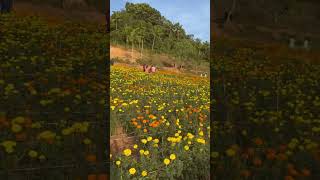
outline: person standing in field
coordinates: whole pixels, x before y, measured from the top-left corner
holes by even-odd
[[[148,69],[149,71],[149,66],[147,65],[145,65],[144,72],[147,72],[145,73],[149,72]]]
[[[152,65],[150,71],[151,69],[151,73],[155,73],[156,71],[156,67]]]
[[[143,64],[143,72],[147,71],[146,70],[146,66],[147,65]]]

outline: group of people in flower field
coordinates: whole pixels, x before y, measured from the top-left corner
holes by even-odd
[[[153,65],[150,66],[145,64],[143,66],[143,72],[150,73],[155,73],[156,71],[156,67]]]

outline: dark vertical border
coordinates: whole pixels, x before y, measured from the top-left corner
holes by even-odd
[[[212,0],[210,0],[210,152],[209,157],[210,155],[210,179],[213,179],[214,176],[212,175],[214,174],[212,166],[212,157],[211,155],[213,150],[214,134],[214,129],[213,125],[214,117],[214,93],[213,88],[214,90],[214,85],[213,78],[214,80],[213,74],[214,74],[211,70],[214,70],[212,61],[214,60],[213,57],[213,53],[212,55],[214,44],[214,38],[213,34],[214,30],[214,24],[213,26],[214,20],[214,1]]]
[[[211,54],[213,47],[213,34],[212,36],[213,28],[213,2],[214,1],[210,0],[210,62],[210,83],[210,129],[211,127],[210,134],[210,155],[209,153],[210,158],[210,179],[212,179],[211,177],[213,177],[213,170],[211,166],[211,152],[213,148],[212,148],[214,136],[213,129],[213,112],[212,114],[213,106],[213,81],[211,69],[212,69],[212,65],[211,61],[213,60],[212,57],[212,52]]]
[[[108,42],[106,45],[107,50],[106,65],[106,77],[107,75],[106,82],[106,119],[106,128],[105,128],[107,133],[106,142],[107,167],[107,173],[109,178],[107,179],[110,179],[110,110],[109,112],[110,108],[110,0],[106,0],[106,31],[108,38]]]

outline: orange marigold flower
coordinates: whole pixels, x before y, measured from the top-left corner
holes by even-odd
[[[243,177],[248,178],[251,174],[252,173],[248,170],[243,170],[240,172],[241,176],[245,176]]]
[[[253,161],[253,164],[256,166],[260,166],[262,163],[261,159],[257,158],[256,157]]]
[[[254,141],[255,144],[259,146],[263,144],[263,140],[260,138],[255,138]]]
[[[311,175],[311,174],[310,170],[309,170],[305,168],[303,169],[302,170],[302,174],[303,176],[307,176],[307,177]]]
[[[96,162],[97,158],[96,160],[96,155],[92,154],[90,154],[86,156],[86,160],[89,162],[93,163]]]
[[[283,153],[279,153],[278,155],[278,159],[283,161],[286,160],[287,160],[287,156]]]
[[[276,158],[276,151],[272,149],[268,149],[267,152],[267,156],[266,154],[267,159],[272,160]]]

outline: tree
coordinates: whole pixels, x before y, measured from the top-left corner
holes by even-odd
[[[118,23],[121,19],[121,15],[120,12],[113,12],[113,16],[112,20],[115,24],[115,29],[117,32],[118,28]]]
[[[135,40],[136,42],[136,37],[137,33],[136,33],[138,29],[136,28],[127,28],[130,29],[130,34],[128,38],[128,39],[131,43],[132,48],[131,57],[133,60],[133,56],[134,44]]]
[[[192,58],[199,59],[209,59],[205,56],[210,52],[204,52],[208,49],[204,49],[201,41],[194,40],[194,36],[187,34],[180,23],[173,23],[161,15],[159,11],[144,3],[139,3],[135,4],[131,3],[126,3],[124,10],[114,12],[111,16],[111,34],[112,42],[123,44],[127,47],[131,45],[132,53],[135,46],[140,51],[140,55],[142,58],[145,48],[150,48],[152,52],[158,51],[156,52],[164,53],[178,57],[181,59],[188,59]]]
[[[161,40],[161,36],[163,35],[163,31],[161,27],[162,26],[157,25],[156,26],[152,26],[152,33],[153,37],[152,44],[152,51],[154,51],[155,42],[157,38],[160,40]]]

